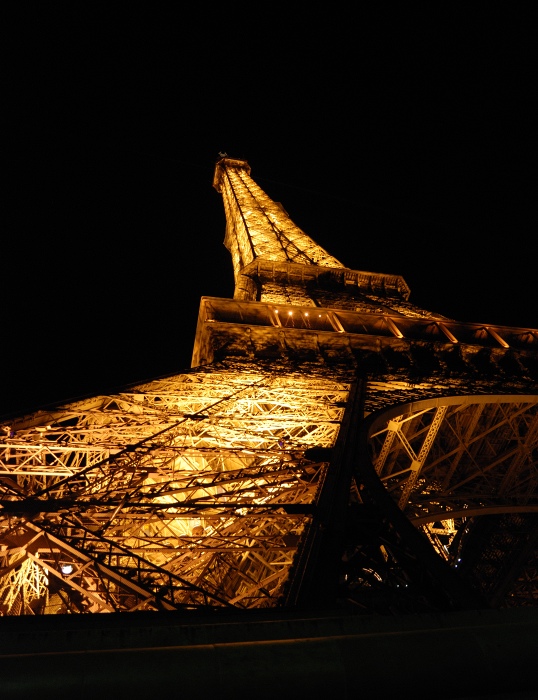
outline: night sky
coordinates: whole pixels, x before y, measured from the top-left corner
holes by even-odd
[[[1,253],[3,313],[0,414],[29,410],[53,401],[112,390],[125,384],[189,368],[200,296],[233,296],[231,259],[223,244],[225,221],[221,197],[211,186],[219,151],[249,161],[254,179],[306,233],[349,268],[402,275],[411,289],[411,302],[457,320],[536,328],[536,85],[536,14],[529,4],[473,4],[473,8],[437,3],[428,8],[348,13],[348,5],[270,4],[242,5],[181,11],[127,3],[115,12],[91,3],[91,11],[60,3],[37,4],[12,26],[13,52],[8,68],[7,110],[11,126],[4,134],[9,185],[4,191],[8,213]]]

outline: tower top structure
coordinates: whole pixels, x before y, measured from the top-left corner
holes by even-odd
[[[231,254],[235,284],[233,300],[202,297],[192,358],[192,367],[210,363],[224,352],[237,356],[286,357],[291,352],[294,357],[311,358],[329,353],[334,358],[338,356],[348,363],[350,350],[381,334],[385,343],[397,343],[408,335],[416,340],[430,340],[432,335],[455,342],[454,334],[442,323],[448,319],[441,315],[421,308],[409,302],[410,289],[402,276],[348,268],[319,245],[294,223],[282,205],[272,200],[252,179],[250,165],[246,160],[230,158],[227,154],[218,154],[212,185],[222,195],[226,220],[224,244]],[[250,344],[245,341],[245,328],[249,329]]]
[[[286,262],[337,268],[343,268],[342,263],[332,256],[314,241],[292,221],[280,204],[272,201],[250,177],[251,168],[246,161],[233,159],[225,157],[217,162],[213,185],[223,196],[228,206],[236,206],[240,215],[239,221],[233,220],[234,226],[228,228],[225,243],[232,254],[234,266],[238,265],[242,269],[258,258],[278,262]]]
[[[312,288],[332,287],[336,284],[350,292],[354,286],[356,291],[407,300],[411,291],[401,276],[358,271],[349,269],[312,239],[293,222],[281,204],[272,200],[250,177],[251,168],[247,161],[223,156],[216,162],[213,185],[223,198],[226,218],[226,230],[224,243],[231,255],[235,280],[234,298],[239,300],[276,302],[318,305],[320,300],[312,297]]]

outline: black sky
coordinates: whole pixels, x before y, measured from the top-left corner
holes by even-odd
[[[232,296],[232,267],[224,243],[223,201],[210,184],[219,150],[249,161],[255,181],[276,201],[281,201],[296,224],[349,268],[401,274],[410,286],[412,302],[458,320],[536,328],[536,76],[534,66],[537,22],[532,4],[473,4],[473,8],[437,3],[429,9],[390,9],[350,14],[348,5],[266,4],[170,10],[137,3],[84,11],[69,4],[39,4],[13,27],[6,109],[12,126],[5,132],[8,182],[2,282],[4,306],[1,414],[34,408],[43,403],[104,390],[189,367],[200,296]]]

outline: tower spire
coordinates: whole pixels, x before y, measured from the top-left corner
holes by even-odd
[[[223,157],[216,164],[213,186],[223,197],[227,223],[224,243],[231,253],[236,286],[234,297],[253,300],[257,291],[250,277],[254,267],[269,263],[278,264],[282,269],[288,264],[334,268],[344,268],[341,262],[331,255],[315,242],[293,222],[281,205],[273,201],[254,181],[250,176],[251,169],[247,161]]]

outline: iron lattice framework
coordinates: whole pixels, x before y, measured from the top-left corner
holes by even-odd
[[[73,401],[4,420],[0,455],[0,602],[3,615],[164,610],[283,608],[340,604],[359,611],[410,611],[533,605],[538,601],[538,330],[459,323],[410,304],[408,284],[399,276],[348,269],[314,242],[252,180],[247,162],[223,157],[216,164],[214,186],[222,194],[226,216],[225,244],[231,252],[236,287],[233,299],[202,298],[191,370],[126,388],[115,394]]]

